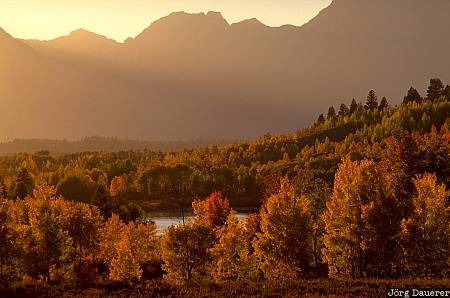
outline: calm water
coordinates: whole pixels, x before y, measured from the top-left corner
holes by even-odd
[[[157,229],[157,233],[160,234],[166,229],[170,226],[174,225],[178,225],[182,224],[182,219],[181,215],[176,214],[172,213],[156,212],[151,213],[147,214],[147,218],[155,222]],[[253,208],[248,208],[244,209],[237,210],[237,218],[240,220],[247,218],[248,213],[258,211]],[[186,222],[193,217],[193,213],[186,213],[185,218]]]

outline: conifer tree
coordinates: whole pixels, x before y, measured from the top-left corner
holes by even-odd
[[[373,110],[377,108],[378,106],[377,98],[376,94],[374,90],[370,90],[368,94],[365,106],[366,110]]]
[[[450,85],[447,84],[443,92],[443,96],[448,100],[450,100]]]
[[[417,103],[421,101],[422,99],[420,95],[416,89],[411,86],[403,100],[403,103],[406,104],[410,102],[417,102]]]
[[[430,79],[430,84],[427,90],[427,99],[432,100],[438,99],[439,97],[443,95],[444,87],[444,86],[441,80],[437,78],[432,78],[434,79]]]
[[[332,119],[336,117],[336,113],[334,107],[332,106],[328,109],[327,118],[328,120]]]
[[[347,116],[349,113],[349,108],[343,103],[342,103],[339,110],[338,115],[342,117]]]
[[[383,111],[385,109],[389,107],[388,100],[387,101],[386,97],[382,97],[382,99],[379,106],[378,107],[379,111]]]
[[[319,124],[321,124],[325,123],[326,119],[325,121],[325,118],[323,114],[320,114],[317,120],[318,125]]]
[[[358,104],[357,104],[355,99],[353,98],[351,103],[350,106],[349,111],[349,115],[351,115],[357,110],[358,106]]]

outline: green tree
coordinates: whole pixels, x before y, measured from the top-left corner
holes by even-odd
[[[332,106],[328,109],[327,118],[328,120],[332,119],[336,117],[336,113],[334,107]]]
[[[387,101],[386,97],[382,97],[382,99],[379,106],[378,107],[379,110],[382,111],[387,108],[389,107],[388,101]]]
[[[370,90],[368,94],[365,106],[366,110],[373,110],[377,108],[378,106],[377,98],[376,94],[374,90]]]
[[[443,96],[448,100],[450,100],[450,85],[447,84],[443,92]]]
[[[415,102],[419,103],[422,99],[421,95],[420,95],[416,89],[411,86],[403,100],[403,103],[406,104],[410,102]]]
[[[355,99],[353,98],[351,103],[350,106],[349,111],[349,115],[351,115],[357,110],[358,106],[358,104],[357,104]]]
[[[427,91],[427,99],[432,100],[437,99],[441,96],[443,95],[444,87],[444,86],[441,80],[437,78],[432,78],[434,79],[430,79],[430,83],[428,88]]]
[[[348,115],[350,111],[348,107],[343,103],[340,106],[340,108],[338,114],[339,116],[343,117]]]
[[[325,123],[326,119],[325,121],[325,118],[323,114],[320,114],[317,120],[318,125],[319,124],[321,124]]]

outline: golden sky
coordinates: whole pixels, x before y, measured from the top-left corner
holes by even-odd
[[[311,19],[322,9],[329,5],[332,0],[182,0],[0,0],[0,26],[15,37],[29,39],[50,39],[67,34],[75,29],[82,28],[122,41],[128,37],[134,37],[154,21],[174,11],[198,12],[219,11],[231,23],[255,17],[267,25],[276,26],[287,24],[301,25]]]

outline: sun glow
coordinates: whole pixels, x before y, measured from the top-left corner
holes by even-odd
[[[268,26],[279,26],[285,24],[301,25],[311,19],[322,9],[330,4],[332,0],[304,0],[290,1],[260,0],[256,1],[216,0],[174,0],[170,1],[154,0],[67,0],[63,1],[55,0],[1,0],[0,5],[0,26],[15,37],[26,39],[51,39],[64,35],[78,28],[83,28],[109,37],[120,41],[138,34],[152,22],[174,11],[198,12],[219,11],[231,23],[255,17]]]

